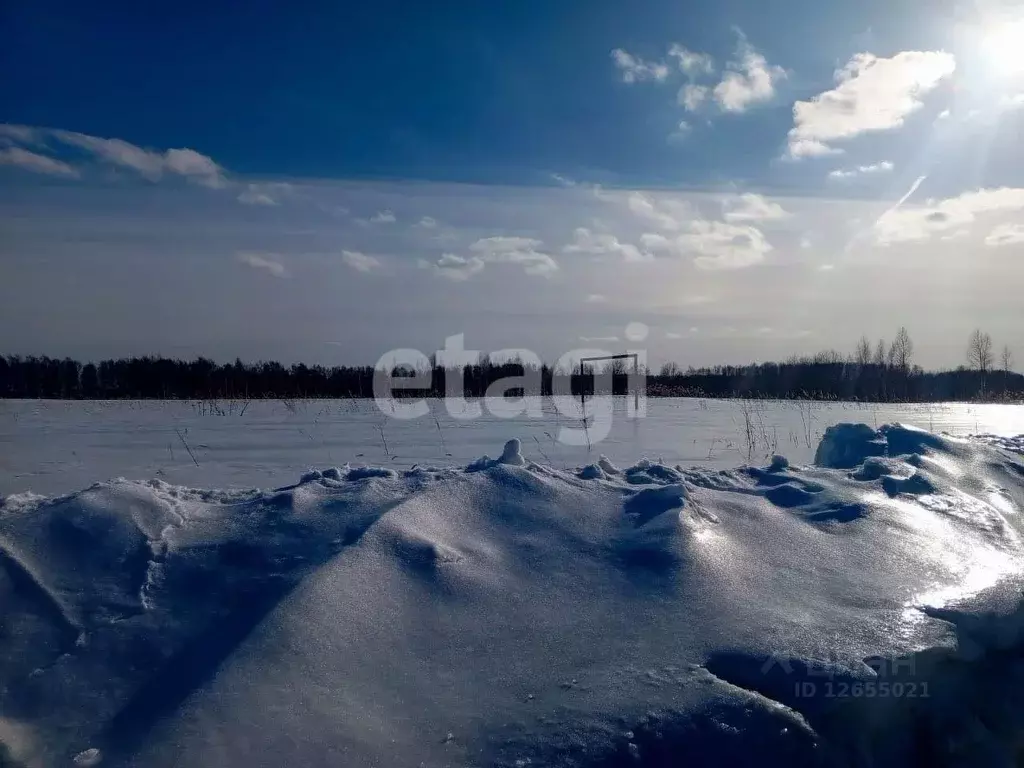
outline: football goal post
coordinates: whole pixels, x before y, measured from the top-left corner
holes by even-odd
[[[631,379],[633,380],[634,407],[635,411],[639,411],[639,388],[636,383],[639,376],[639,355],[635,353],[625,353],[613,355],[586,357],[580,359],[580,386],[581,404],[585,409],[586,401],[586,388],[585,384],[587,375],[587,363],[609,362],[632,359],[633,363]],[[614,377],[613,379],[613,394],[614,392]]]

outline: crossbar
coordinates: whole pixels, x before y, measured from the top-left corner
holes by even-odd
[[[636,353],[625,353],[623,354],[593,357],[585,357],[580,359],[581,366],[587,362],[633,358],[636,363],[638,356]]]
[[[627,359],[632,358],[634,363],[634,375],[639,373],[638,353],[622,353],[613,355],[586,357],[580,358],[580,374],[581,378],[586,377],[585,363],[611,360]],[[585,403],[586,389],[581,379],[580,386],[581,402],[585,409]],[[635,408],[639,409],[639,391],[634,391],[635,404]]]

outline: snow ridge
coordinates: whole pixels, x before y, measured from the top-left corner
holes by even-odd
[[[642,460],[621,470],[605,459],[572,471],[525,460],[519,440],[509,440],[497,461],[486,457],[460,469],[345,467],[309,471],[294,485],[272,490],[200,490],[122,479],[59,498],[20,496],[0,503],[0,660],[0,765],[251,765],[320,764],[411,766],[483,765],[672,766],[682,752],[692,765],[997,765],[1013,760],[1024,679],[1024,550],[1019,517],[1024,505],[1024,464],[1004,447],[940,436],[901,426],[838,425],[825,433],[815,466],[795,467],[779,455],[767,465],[715,471]]]

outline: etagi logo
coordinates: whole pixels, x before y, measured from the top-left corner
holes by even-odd
[[[541,358],[531,350],[519,348],[503,349],[488,353],[488,359],[496,361],[517,361],[521,366],[521,374],[501,377],[488,384],[484,397],[466,397],[463,370],[481,363],[481,350],[466,349],[464,333],[446,337],[443,348],[436,351],[433,361],[420,350],[408,348],[390,350],[380,357],[375,366],[373,381],[374,399],[378,409],[388,417],[409,420],[426,417],[432,412],[426,398],[403,393],[431,389],[434,368],[445,368],[443,404],[450,417],[459,420],[481,419],[485,412],[496,418],[509,419],[524,416],[540,420],[546,418]],[[626,377],[629,394],[619,412],[626,418],[634,419],[646,417],[646,388],[647,350],[638,346],[648,337],[649,329],[642,323],[633,322],[625,328],[625,337],[631,347],[624,352],[612,353],[604,349],[580,348],[569,350],[559,357],[552,369],[550,403],[568,423],[559,423],[555,437],[561,443],[573,446],[586,446],[602,441],[610,434],[615,414],[613,382],[616,375]],[[592,381],[592,394],[573,394],[573,379],[581,386]]]

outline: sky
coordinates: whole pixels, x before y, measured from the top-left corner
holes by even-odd
[[[91,358],[141,354],[335,364],[371,364],[397,347],[433,352],[460,333],[466,348],[488,352],[522,347],[551,362],[575,350],[645,349],[652,364],[672,359],[684,366],[771,360],[832,348],[849,354],[862,334],[890,339],[904,325],[915,342],[915,361],[929,368],[962,365],[969,333],[978,326],[1024,357],[1024,3],[887,0],[840,4],[806,0],[762,0],[436,2],[95,4],[40,0],[0,6],[0,354],[42,354]]]

